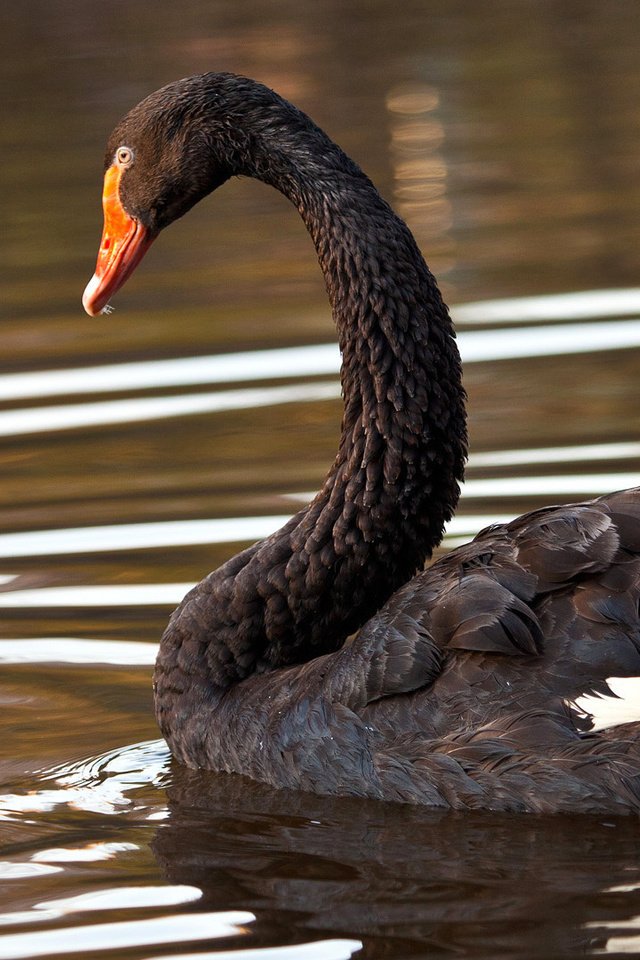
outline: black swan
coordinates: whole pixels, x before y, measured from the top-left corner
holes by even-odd
[[[275,786],[461,809],[630,813],[640,811],[640,723],[629,723],[595,734],[591,716],[574,703],[582,694],[608,694],[607,677],[640,676],[640,487],[579,504],[538,510],[505,525],[492,526],[421,573],[457,503],[466,455],[465,401],[459,359],[448,311],[412,236],[357,165],[303,113],[262,84],[235,75],[210,73],[171,83],[142,101],[118,124],[107,143],[103,202],[105,222],[96,269],[82,300],[90,316],[102,312],[161,230],[234,175],[254,177],[277,188],[296,206],[315,244],[332,307],[342,354],[343,420],[338,454],[317,497],[275,534],[236,555],[194,587],[174,613],[161,641],[154,682],[157,719],[174,755],[188,766],[240,773]]]

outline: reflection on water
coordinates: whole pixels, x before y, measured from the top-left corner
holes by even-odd
[[[147,820],[159,820],[165,816],[165,803],[158,798],[153,805],[139,797],[150,785],[157,790],[166,784],[168,776],[169,751],[163,741],[155,740],[122,747],[88,759],[60,765],[40,772],[38,788],[24,794],[5,794],[0,797],[0,815],[5,821],[17,819],[24,813],[47,812],[59,807],[105,814],[112,816],[136,810]],[[89,859],[105,859],[93,854],[100,849],[108,858],[126,849],[138,849],[137,845],[126,847],[91,843]],[[52,852],[46,848],[29,858],[29,864],[41,861],[48,862]]]
[[[89,924],[75,928],[71,939],[67,929],[6,935],[0,944],[1,956],[14,958],[21,958],[54,954],[75,954],[108,949],[113,950],[152,945],[227,938],[239,936],[245,932],[244,925],[255,921],[255,915],[245,911],[228,911],[216,913],[206,912],[155,917],[144,920],[123,921],[104,924]]]
[[[385,807],[354,801],[325,802],[306,796],[283,795],[234,779],[186,772],[181,772],[169,789],[170,818],[153,840],[154,851],[172,883],[188,876],[199,884],[210,904],[243,902],[258,913],[274,910],[291,930],[307,924],[324,933],[348,930],[365,938],[373,952],[386,948],[391,956],[412,956],[420,940],[420,956],[443,956],[459,953],[486,957],[510,955],[525,941],[524,957],[576,956],[602,946],[616,933],[620,895],[611,892],[610,857],[615,850],[617,875],[629,885],[627,909],[638,912],[640,893],[634,823],[567,822],[561,818],[452,817],[418,809]],[[252,868],[236,871],[233,860],[245,856]],[[579,873],[580,893],[574,888]]]
[[[507,450],[472,453],[472,464],[476,467],[484,466],[488,467],[515,466],[581,461],[588,463],[597,460],[614,461],[640,458],[640,442],[586,444],[578,446],[571,446],[522,450]]]
[[[0,382],[0,398],[8,400],[89,393],[94,394],[168,387],[261,380],[290,377],[303,377],[337,373],[340,361],[338,346],[332,343],[308,347],[254,351],[220,355],[192,357],[61,370],[40,370],[35,372],[5,375]],[[249,405],[259,405],[255,399]]]
[[[472,451],[461,508],[448,528],[445,550],[493,523],[557,499],[577,500],[638,482],[640,472],[639,106],[640,42],[633,3],[550,4],[453,5],[445,0],[321,5],[280,0],[273,4],[131,3],[101,6],[26,0],[1,12],[0,64],[5,100],[0,134],[3,199],[0,406],[0,608],[0,699],[4,721],[0,749],[0,957],[58,956],[291,958],[406,957],[575,957],[607,952],[640,955],[640,881],[635,823],[452,815],[279,793],[237,779],[184,771],[172,763],[153,720],[150,674],[157,643],[170,610],[196,580],[244,544],[270,533],[316,491],[335,453],[340,411],[337,346],[312,246],[291,207],[262,185],[235,181],[166,232],[118,300],[115,314],[89,321],[78,304],[100,237],[100,177],[104,137],[120,114],[160,83],[204,69],[229,69],[259,77],[302,105],[359,160],[412,227],[453,308],[466,371]],[[637,693],[614,685],[623,699],[603,702],[602,723],[625,719]]]
[[[152,665],[155,659],[156,645],[129,641],[102,641],[66,638],[41,638],[22,640],[0,640],[0,663],[81,663],[123,665]]]
[[[34,910],[57,911],[61,915],[70,913],[81,912],[87,909],[94,910],[105,910],[125,908],[169,906],[195,901],[201,898],[202,892],[197,888],[186,885],[168,885],[156,887],[124,886],[62,899],[45,901],[34,905]]]
[[[119,585],[103,585],[99,584],[67,587],[43,587],[36,590],[22,589],[15,592],[0,593],[0,607],[32,610],[37,607],[42,607],[51,612],[56,608],[83,608],[88,607],[100,609],[111,607],[134,606],[175,607],[194,584],[190,582],[183,583],[167,583]]]
[[[299,388],[287,387],[265,388],[258,390],[224,391],[208,394],[140,399],[17,410],[0,413],[0,436],[9,436],[131,422],[162,419],[208,413],[247,409],[269,405],[294,403],[332,399],[339,396],[339,387],[334,384],[320,383]]]
[[[508,298],[460,305],[456,310],[456,321],[465,325],[496,324],[523,324],[535,322],[546,323],[558,321],[595,319],[605,316],[609,317],[638,316],[640,312],[640,288],[591,290],[552,295]]]

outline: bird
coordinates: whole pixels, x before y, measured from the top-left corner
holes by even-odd
[[[261,82],[230,73],[206,73],[175,81],[148,95],[117,124],[107,142],[103,192],[104,227],[94,274],[84,291],[83,306],[91,317],[108,312],[110,299],[133,272],[161,231],[233,177],[253,177],[279,190],[297,209],[313,241],[327,290],[342,356],[341,382],[344,405],[337,455],[317,495],[277,532],[232,557],[193,588],[173,613],[161,641],[153,678],[156,719],[175,759],[189,767],[238,774],[283,789],[422,805],[440,809],[544,813],[637,814],[640,810],[640,721],[595,731],[592,715],[578,699],[611,695],[608,678],[640,676],[640,488],[612,493],[591,501],[544,508],[481,531],[474,540],[430,562],[457,505],[467,454],[466,399],[453,325],[437,285],[411,233],[360,167],[303,112]]]

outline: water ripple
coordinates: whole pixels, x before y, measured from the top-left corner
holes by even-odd
[[[260,539],[269,535],[289,520],[290,514],[265,516],[149,522],[134,524],[109,525],[41,531],[32,531],[0,535],[0,557],[13,557],[59,555],[117,550],[158,548],[181,544],[208,544],[240,542]]]
[[[542,322],[554,320],[591,319],[602,317],[621,317],[627,315],[636,316],[640,314],[640,288],[615,288],[526,297],[506,298],[461,304],[451,310],[457,322],[468,324]]]
[[[36,956],[53,955],[121,949],[128,949],[135,947],[239,936],[247,932],[244,927],[255,920],[255,915],[246,911],[221,911],[217,912],[189,913],[129,921],[100,924],[93,924],[42,931],[21,933],[0,937],[0,958],[15,960]]]
[[[468,468],[536,465],[565,462],[588,462],[596,460],[614,461],[612,460],[640,458],[640,442],[630,441],[548,447],[476,452],[471,454]]]
[[[347,960],[356,952],[363,948],[362,942],[357,940],[333,939],[280,947],[251,948],[229,951],[218,951],[205,953],[164,955],[160,957],[148,958],[148,960]]]
[[[0,558],[11,558],[98,553],[122,550],[165,548],[169,546],[253,542],[267,537],[288,522],[290,514],[259,516],[180,520],[105,525],[47,530],[24,531],[0,535]],[[632,472],[613,472],[598,474],[578,474],[532,477],[492,478],[469,480],[464,485],[462,502],[472,499],[553,495],[592,496],[637,485],[640,481],[640,474]],[[452,519],[445,528],[450,536],[473,535],[490,523],[507,522],[513,515],[463,514]],[[290,499],[306,502],[314,496],[313,491],[287,494]]]
[[[0,639],[0,663],[8,664],[27,663],[102,664],[117,665],[153,665],[157,651],[157,645],[152,643],[117,640],[94,640],[70,638],[36,638],[32,639]]]
[[[0,608],[8,609],[51,608],[83,608],[90,607],[101,608],[123,606],[165,606],[174,607],[194,585],[193,581],[188,583],[104,585],[88,585],[38,588],[4,592],[0,593]]]
[[[166,813],[166,806],[151,808],[147,798],[139,807],[131,795],[141,788],[155,787],[159,792],[166,782],[170,757],[168,747],[161,739],[121,747],[103,754],[59,766],[41,773],[38,787],[23,793],[0,795],[0,820],[22,819],[23,813],[45,813],[64,805],[74,810],[110,815],[116,815],[134,810],[149,820],[162,819]],[[35,870],[56,870],[60,868],[41,863],[30,863],[26,867]]]
[[[94,426],[101,426],[229,411],[292,403],[317,402],[340,397],[340,386],[336,382],[265,388],[225,391],[186,395],[137,398],[100,402],[71,404],[4,411],[0,413],[0,436],[13,436]]]
[[[634,319],[559,324],[545,328],[543,337],[538,326],[461,331],[457,338],[464,363],[468,363],[614,350],[640,346],[640,291],[632,290],[596,291],[541,297],[510,299],[461,305],[451,312],[466,324],[543,321],[551,318],[592,320],[597,317],[630,314]],[[120,363],[79,368],[36,371],[0,376],[0,401],[51,397],[257,381],[337,374],[341,363],[338,348],[334,343],[149,361]],[[292,402],[285,387],[269,391],[236,390],[221,397],[216,408],[214,396],[186,397],[146,398],[130,409],[129,420],[173,416],[219,409],[236,409],[268,403]],[[60,409],[61,414],[40,425],[40,429],[60,429],[107,422],[110,415],[116,423],[128,419],[121,401],[102,404],[79,405],[74,416],[72,404]],[[42,416],[42,411],[8,411],[0,422],[3,435],[36,430],[35,416]],[[298,401],[316,399],[313,390],[306,394],[297,387]],[[332,383],[321,386],[331,396]],[[59,423],[64,414],[69,421]]]
[[[157,885],[122,886],[106,888],[65,898],[48,900],[34,904],[33,909],[37,911],[54,911],[59,915],[88,911],[97,911],[172,906],[196,901],[202,897],[202,891],[197,887],[183,884],[175,885]]]

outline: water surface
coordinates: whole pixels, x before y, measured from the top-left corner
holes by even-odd
[[[0,958],[50,956],[134,958],[231,955],[240,958],[567,957],[640,953],[638,822],[580,818],[463,817],[349,800],[338,801],[281,793],[231,777],[191,773],[171,763],[152,719],[150,676],[157,642],[171,610],[192,583],[243,546],[277,528],[319,485],[334,455],[340,418],[337,349],[311,242],[287,201],[258,183],[234,181],[164,234],[116,302],[116,314],[92,320],[81,314],[80,296],[92,269],[101,228],[99,201],[104,139],[122,112],[163,82],[207,69],[228,69],[258,77],[304,107],[359,161],[411,226],[454,311],[465,365],[472,448],[465,493],[443,549],[467,539],[484,525],[551,502],[577,500],[638,482],[640,471],[640,179],[640,36],[634,4],[519,1],[370,3],[170,3],[84,4],[28,0],[1,10],[0,65],[5,107],[0,128],[3,196],[0,392],[0,697],[3,707],[0,746]]]

